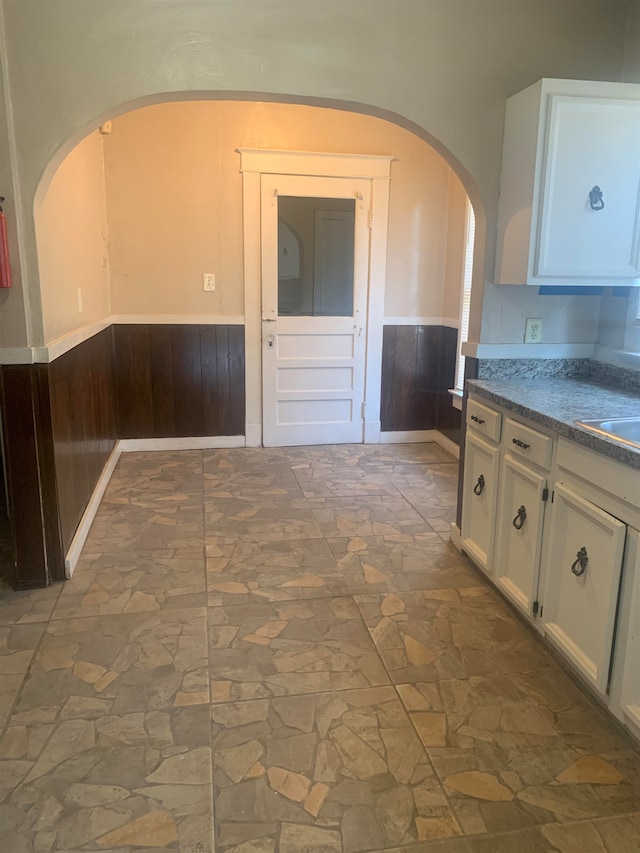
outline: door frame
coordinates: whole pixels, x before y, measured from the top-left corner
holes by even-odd
[[[289,151],[241,148],[237,150],[240,155],[243,190],[243,232],[244,280],[246,415],[245,436],[247,446],[262,446],[262,371],[261,218],[261,176],[265,174],[367,179],[371,181],[370,236],[368,274],[369,283],[367,301],[367,333],[365,363],[365,389],[366,415],[364,421],[364,443],[380,443],[380,408],[383,329],[391,162],[396,158],[390,155],[362,155]]]

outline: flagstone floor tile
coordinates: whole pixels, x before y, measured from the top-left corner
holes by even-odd
[[[14,714],[14,720],[20,722],[49,722],[60,719],[91,717],[152,709],[209,703],[205,609],[193,609],[65,619],[50,622],[39,646]]]
[[[427,533],[432,530],[420,514],[402,496],[390,497],[382,495],[371,495],[364,498],[335,498],[317,497],[308,499],[314,515],[324,537],[387,535],[407,533]]]
[[[459,835],[460,831],[440,785],[393,688],[383,687],[213,706],[212,713],[216,831],[216,844],[219,851],[250,849],[297,853],[308,850],[354,853],[418,841]]]
[[[202,606],[205,587],[205,559],[202,548],[178,552],[174,550],[124,551],[85,557],[80,561],[71,579],[65,584],[52,616],[54,620],[72,617],[154,611],[165,609],[180,609]]]
[[[551,656],[525,627],[521,625],[494,593],[485,586],[457,589],[437,589],[418,592],[401,592],[384,595],[356,595],[355,598],[377,648],[394,683],[423,681],[427,682],[504,672],[530,671],[552,665]]]
[[[107,850],[122,853],[149,848],[213,853],[209,707],[201,706],[165,711],[141,711],[130,714],[53,722],[49,724],[11,724],[0,743],[0,845],[6,851],[66,851]]]
[[[435,531],[417,534],[392,534],[384,536],[361,536],[330,538],[327,541],[352,592],[359,594],[445,588],[478,587],[478,577],[465,560],[449,543],[445,543]]]
[[[321,598],[298,601],[279,601],[241,606],[217,606],[209,610],[209,635],[212,666],[212,700],[222,701],[247,699],[348,689],[389,684],[389,679],[351,597]]]
[[[326,542],[321,538],[295,541],[252,543],[239,543],[235,545],[208,545],[207,550],[207,562],[208,604],[212,606],[269,601],[281,601],[346,595],[350,591]]]
[[[45,627],[42,623],[0,626],[0,731],[7,721],[13,705],[24,680]]]
[[[253,543],[276,541],[322,538],[322,532],[307,501],[303,498],[287,500],[279,499],[249,501],[237,499],[207,499],[205,507],[206,544],[227,544],[239,541]]]
[[[48,621],[52,611],[62,591],[63,584],[56,584],[45,589],[39,589],[20,591],[16,591],[8,587],[0,586],[0,625],[38,623]]]
[[[447,541],[455,507],[458,465],[435,444],[226,449],[122,454],[72,579],[50,589],[14,593],[0,585],[0,851],[10,853],[158,852],[235,853],[640,853],[640,762],[638,749],[598,709],[485,580]],[[212,842],[215,809],[217,846]]]

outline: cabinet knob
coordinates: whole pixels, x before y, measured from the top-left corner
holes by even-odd
[[[525,506],[521,505],[518,510],[517,513],[512,522],[513,526],[518,530],[522,529],[527,515]]]
[[[484,475],[480,474],[476,483],[473,489],[474,494],[478,496],[482,494],[485,486],[485,480]]]
[[[587,550],[585,546],[582,546],[577,553],[576,559],[572,565],[571,568],[572,573],[578,577],[582,576],[586,571],[589,561]]]
[[[592,210],[597,211],[604,209],[605,205],[603,198],[603,192],[599,186],[595,185],[589,192],[589,200],[590,206]]]

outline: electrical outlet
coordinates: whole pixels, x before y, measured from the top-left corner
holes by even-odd
[[[211,273],[204,273],[203,276],[203,290],[206,292],[215,292],[215,275]]]
[[[542,319],[526,318],[524,342],[527,343],[541,343],[542,339]]]

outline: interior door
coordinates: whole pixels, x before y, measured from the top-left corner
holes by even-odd
[[[368,284],[370,185],[369,180],[275,175],[261,175],[263,408],[263,445],[282,446],[363,442],[367,288]]]

